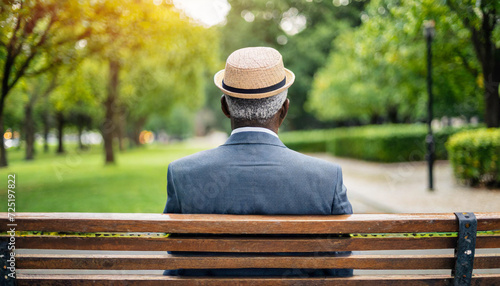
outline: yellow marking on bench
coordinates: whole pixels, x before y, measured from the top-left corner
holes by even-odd
[[[98,232],[94,232],[90,233],[82,232],[69,233],[65,232],[54,232],[32,231],[16,231],[15,236],[19,237],[34,236],[57,236],[64,237],[68,236],[73,237],[141,237],[162,238],[169,237],[170,234],[164,233],[156,233],[152,232],[144,233],[138,232],[128,233],[118,232],[120,233]],[[432,232],[430,233],[367,233],[349,234],[349,237],[354,238],[367,238],[412,237],[418,238],[427,237],[457,237],[457,232]],[[476,236],[483,236],[500,235],[500,230],[496,230],[492,231],[478,231]],[[347,237],[347,235],[342,235],[332,234],[333,237]],[[1,232],[0,236],[9,235],[7,232]]]

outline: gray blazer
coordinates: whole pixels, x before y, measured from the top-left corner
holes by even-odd
[[[341,168],[337,165],[326,161],[304,155],[289,149],[275,136],[262,132],[241,132],[230,136],[226,143],[217,148],[197,153],[170,163],[168,168],[167,183],[168,199],[163,213],[212,214],[265,214],[269,215],[288,214],[320,215],[341,214],[352,214],[352,208],[346,194],[346,189],[343,184]],[[164,275],[177,275],[252,276],[256,275],[283,276],[352,276],[352,269],[321,269],[317,270],[299,269],[249,269],[187,270],[166,270]],[[211,255],[199,253],[197,255]]]
[[[168,168],[167,185],[168,198],[164,213],[172,213],[239,214],[303,214],[307,215],[352,214],[352,208],[347,198],[346,189],[343,184],[341,168],[336,164],[304,155],[289,149],[277,138],[269,134],[261,132],[243,132],[232,135],[224,145],[171,162]]]

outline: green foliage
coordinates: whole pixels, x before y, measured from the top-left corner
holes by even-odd
[[[285,66],[294,72],[296,76],[295,82],[289,91],[289,97],[291,101],[289,113],[287,117],[287,128],[294,129],[320,128],[325,127],[315,116],[314,112],[308,112],[304,107],[307,99],[311,92],[315,75],[319,69],[325,66],[326,62],[325,60],[332,49],[332,40],[336,39],[341,33],[361,24],[360,16],[366,1],[352,1],[346,6],[337,4],[333,1],[312,2],[296,1],[293,5],[297,8],[301,15],[305,16],[307,20],[306,29],[295,35],[284,34],[288,39],[287,44],[277,47],[283,55]]]
[[[436,23],[436,35],[432,44],[433,48],[434,113],[435,117],[448,116],[462,116],[469,117],[479,114],[482,108],[482,102],[478,61],[474,57],[474,51],[469,39],[469,32],[462,24],[457,14],[451,13],[446,5],[435,1],[389,1],[375,0],[370,2],[362,16],[363,23],[359,28],[347,30],[336,38],[332,51],[325,67],[317,73],[314,80],[312,93],[307,104],[308,109],[317,113],[318,117],[324,120],[348,120],[355,119],[365,123],[374,122],[381,118],[386,121],[396,122],[420,121],[426,114],[426,41],[422,31],[425,20],[434,19]]]
[[[118,14],[112,19],[124,27],[112,37],[105,33],[106,37],[100,40],[108,51],[110,46],[119,50],[120,72],[119,96],[116,103],[129,129],[139,130],[153,115],[156,120],[161,119],[167,122],[173,118],[181,120],[179,116],[170,116],[177,105],[192,111],[204,106],[206,75],[214,73],[218,57],[218,35],[216,30],[207,28],[197,25],[168,4],[155,5],[150,1],[128,1],[133,17],[115,7],[108,7]],[[174,122],[175,126],[183,126],[189,128],[183,132],[188,134],[192,129],[191,125],[180,122]],[[98,56],[105,59],[112,50]],[[100,90],[105,90],[106,86],[102,86]],[[108,22],[102,24],[111,26]]]
[[[446,144],[455,177],[460,181],[468,185],[483,185],[492,186],[500,184],[500,128],[483,128],[481,129],[464,131],[451,136]]]
[[[50,96],[50,101],[56,111],[63,112],[68,112],[72,110],[77,110],[90,113],[97,112],[98,103],[104,98],[105,92],[104,85],[106,76],[103,64],[90,58],[86,58],[75,67],[63,66],[59,72],[58,86]]]
[[[77,112],[91,116],[101,127],[101,131],[114,129],[119,130],[128,130],[131,138],[136,138],[146,122],[153,117],[155,121],[168,121],[173,118],[181,120],[180,116],[174,117],[170,115],[178,105],[191,111],[203,106],[205,93],[206,74],[215,72],[215,66],[218,56],[218,35],[216,30],[208,29],[191,22],[170,4],[155,5],[152,1],[125,1],[108,1],[96,3],[93,9],[97,12],[91,25],[94,32],[79,49],[83,60],[75,67],[64,67],[61,73],[61,83],[51,99],[56,109],[65,114]],[[117,63],[116,74],[117,82],[112,82],[109,61]],[[187,127],[184,133],[190,133],[193,125],[176,122],[171,125]]]
[[[321,122],[311,113],[306,112],[304,104],[310,91],[314,76],[317,70],[325,64],[325,60],[331,49],[331,43],[333,39],[348,27],[360,25],[360,14],[367,1],[350,1],[348,5],[340,5],[339,1],[329,1],[277,0],[273,1],[265,0],[252,1],[240,0],[228,0],[232,8],[227,16],[227,22],[221,29],[221,36],[222,60],[226,59],[228,55],[237,49],[250,46],[267,46],[275,48],[282,53],[285,66],[295,73],[296,79],[288,94],[291,101],[289,113],[286,120],[284,128],[293,129],[322,128],[325,124]],[[219,101],[220,91],[214,87],[209,91],[211,95],[209,104],[217,113],[219,122],[224,122],[225,118],[220,113]]]
[[[304,152],[328,152],[336,156],[347,157],[371,161],[390,162],[395,162],[416,161],[425,159],[426,149],[425,140],[427,133],[427,127],[422,124],[401,124],[397,125],[372,125],[360,127],[340,128],[325,130],[300,131],[286,132],[280,135],[285,145],[294,150]],[[434,133],[435,145],[435,153],[436,159],[447,159],[447,153],[444,145],[449,136],[463,129],[464,128],[449,128],[442,129]]]
[[[282,141],[288,148],[301,152],[327,152],[327,144],[337,133],[342,132],[341,129],[331,129],[329,130],[315,130],[293,131],[280,133],[279,136]]]
[[[334,155],[361,159],[371,161],[394,162],[422,160],[425,153],[424,138],[425,140],[426,129],[424,125],[406,126],[389,125],[385,126],[370,126],[348,129],[341,135],[331,139],[328,145],[328,151]]]
[[[12,90],[12,94],[15,94],[5,102],[4,119],[4,124],[5,130],[10,129],[20,131],[23,121],[24,111],[22,107],[25,103],[27,99],[25,95],[24,97],[21,93],[19,86]]]
[[[23,1],[17,1],[7,0],[0,3],[0,22],[2,31],[0,35],[0,65],[2,72],[0,76],[2,83],[2,97],[6,97],[8,93],[18,82],[22,78],[27,75],[34,75],[45,72],[63,64],[67,64],[73,61],[77,52],[74,45],[78,40],[87,38],[92,32],[88,25],[94,15],[90,1],[58,1],[54,0],[40,1],[29,0]]]
[[[142,50],[123,58],[126,63],[122,75],[122,82],[120,90],[120,104],[127,108],[130,122],[156,114],[167,118],[175,106],[181,105],[192,111],[204,105],[205,97],[206,73],[215,73],[215,66],[217,55],[217,34],[215,30],[192,25],[186,22],[182,30],[177,29],[175,33],[169,41],[177,42],[183,44],[169,45],[165,43],[165,35],[157,35],[156,40],[144,46]],[[135,61],[136,57],[141,57],[141,61]]]
[[[195,114],[182,105],[179,105],[174,107],[167,117],[162,116],[157,114],[150,117],[148,121],[145,125],[145,129],[149,130],[158,131],[165,131],[168,135],[173,137],[177,139],[184,139],[188,138],[192,136],[194,132],[194,122]]]
[[[4,108],[8,107],[7,100],[12,91],[22,85],[23,80],[29,76],[38,76],[54,70],[61,65],[70,65],[75,62],[78,52],[75,44],[86,39],[94,31],[89,27],[95,10],[91,9],[92,1],[60,1],[54,0],[40,1],[30,0],[20,1],[8,0],[0,2],[0,25],[1,29],[0,36],[0,122],[4,123],[4,115],[9,115],[10,111],[4,112]],[[25,104],[27,118],[31,118],[32,111],[37,98],[41,92],[37,88],[29,90],[30,83],[23,88],[29,95],[29,99]],[[0,166],[8,166],[2,136],[0,140]],[[29,122],[27,130],[31,134],[34,126],[32,119],[25,119],[25,122]],[[0,135],[5,130],[3,125],[0,128]],[[9,118],[5,122],[9,124]]]

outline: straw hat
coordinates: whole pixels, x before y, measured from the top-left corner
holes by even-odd
[[[281,54],[277,50],[267,47],[250,47],[237,50],[230,55],[227,59],[225,69],[215,74],[214,79],[215,84],[223,93],[234,97],[250,99],[256,99],[269,97],[277,94],[290,87],[296,76],[289,70],[284,67]]]

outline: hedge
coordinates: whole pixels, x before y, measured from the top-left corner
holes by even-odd
[[[425,145],[422,143],[425,138],[425,126],[418,125],[410,128],[408,127],[401,128],[398,126],[384,126],[378,127],[372,126],[353,129],[342,135],[332,138],[327,147],[328,152],[337,156],[355,158],[373,161],[391,162],[398,161],[407,161],[422,160],[425,155]]]
[[[327,142],[336,134],[338,129],[330,129],[326,130],[319,130],[297,131],[288,132],[280,133],[280,138],[287,147],[293,150],[301,152],[326,152],[327,148]]]
[[[302,152],[328,152],[336,156],[355,158],[364,160],[384,162],[399,162],[424,160],[427,151],[425,143],[425,139],[427,134],[427,127],[423,124],[394,124],[392,125],[373,125],[367,126],[324,130],[298,131],[285,133],[280,136],[283,141],[289,148]],[[434,135],[435,143],[435,159],[447,159],[447,154],[445,143],[449,136],[465,128],[450,128],[439,129]]]
[[[500,186],[500,128],[480,128],[482,129],[464,131],[451,136],[449,140],[446,144],[449,154],[450,161],[452,166],[455,177],[462,183],[473,186],[479,185],[494,186]]]

